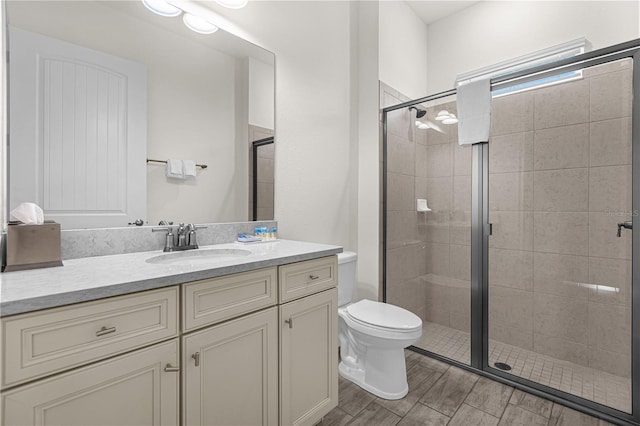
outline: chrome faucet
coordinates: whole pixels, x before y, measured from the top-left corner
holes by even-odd
[[[199,229],[206,228],[206,226],[190,224],[186,225],[184,223],[179,223],[174,234],[174,226],[169,225],[165,226],[152,228],[152,232],[162,231],[166,231],[165,245],[163,251],[167,252],[189,250],[194,249],[198,249],[196,234],[196,230]]]

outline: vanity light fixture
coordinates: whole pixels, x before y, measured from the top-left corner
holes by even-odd
[[[202,34],[211,34],[217,31],[219,27],[202,17],[189,13],[174,5],[165,0],[142,0],[145,7],[149,10],[161,16],[168,17],[176,17],[183,14],[183,21],[186,26],[193,31]],[[241,1],[228,0],[231,3],[240,5]],[[248,0],[241,0],[246,4]],[[237,6],[236,8],[243,7],[241,6]]]
[[[205,19],[195,15],[185,12],[183,16],[183,21],[188,28],[195,32],[203,34],[211,34],[217,31],[218,27]]]
[[[225,7],[233,9],[239,9],[244,7],[248,4],[248,0],[215,0],[217,3]]]
[[[450,114],[449,117],[443,119],[442,122],[444,124],[454,124],[458,123],[458,120],[455,114]]]
[[[145,7],[149,10],[161,16],[168,17],[174,17],[178,16],[182,13],[181,9],[171,4],[164,0],[142,0]]]
[[[458,122],[456,115],[445,110],[440,110],[442,111],[439,111],[435,119],[435,120],[440,121],[444,124],[454,124]]]

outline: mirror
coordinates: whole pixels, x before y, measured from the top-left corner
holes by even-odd
[[[261,198],[271,197],[271,215],[273,210],[273,179],[252,185],[252,142],[274,136],[274,54],[222,30],[206,35],[195,33],[184,25],[181,17],[162,17],[146,9],[141,1],[112,1],[7,1],[6,8],[10,57],[9,80],[9,177],[7,206],[9,211],[22,201],[37,202],[45,211],[45,218],[59,221],[64,229],[124,226],[140,218],[148,225],[157,225],[160,220],[191,223],[244,221],[252,219],[252,190],[258,191]],[[197,164],[196,177],[183,180],[166,177],[166,159],[191,160]],[[261,166],[274,167],[272,157]]]

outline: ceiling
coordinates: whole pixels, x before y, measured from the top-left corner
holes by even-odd
[[[405,0],[405,1],[422,21],[427,25],[453,14],[478,2],[479,1],[472,1],[450,0],[446,1],[426,0]]]

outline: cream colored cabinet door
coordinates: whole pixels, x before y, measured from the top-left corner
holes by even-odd
[[[337,364],[338,360],[337,343],[337,289],[333,288],[280,306],[280,424],[285,425],[313,425],[336,406],[338,401],[338,381]]]
[[[274,425],[278,425],[278,347],[277,306],[195,332],[183,337],[183,412],[185,425],[227,426]]]
[[[179,424],[179,374],[177,370],[179,355],[179,339],[174,340],[126,354],[89,366],[16,388],[2,394],[3,416],[2,425],[91,426],[95,425],[106,426],[144,426],[149,425],[166,426]]]

